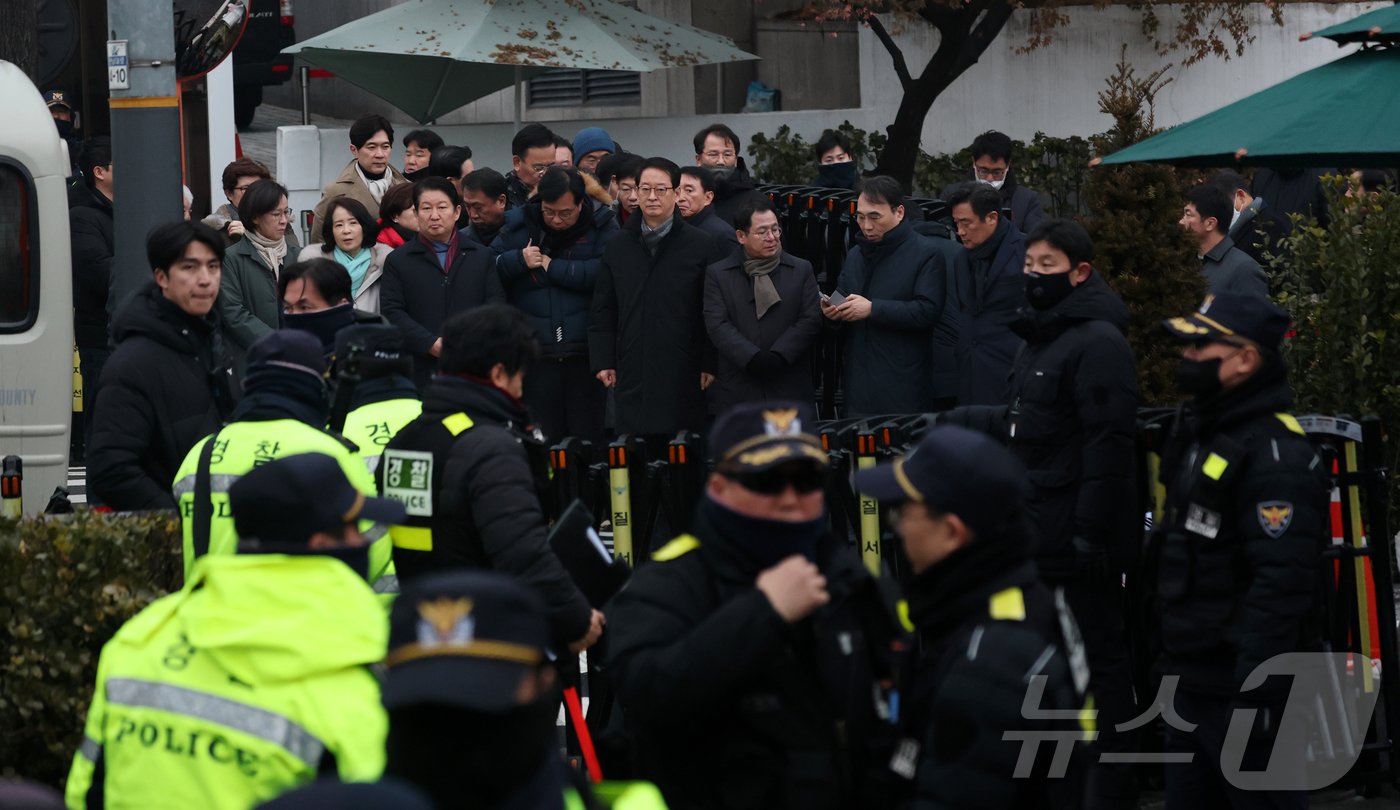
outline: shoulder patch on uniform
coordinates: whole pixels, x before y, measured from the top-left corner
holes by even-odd
[[[1286,413],[1276,413],[1275,416],[1281,422],[1292,432],[1299,435],[1306,435],[1306,433],[1298,421],[1293,415]]]
[[[697,538],[688,534],[677,537],[651,555],[651,560],[655,562],[664,562],[674,560],[698,548],[700,544]]]
[[[454,436],[457,436],[474,425],[473,421],[466,413],[461,412],[445,417],[442,421],[443,426]]]
[[[1230,463],[1225,458],[1213,452],[1207,457],[1202,466],[1202,471],[1207,477],[1218,481],[1224,473]]]
[[[992,595],[989,601],[989,613],[991,618],[998,620],[1025,621],[1026,614],[1023,591],[1018,587],[1011,587]]]
[[[916,627],[912,621],[908,601],[904,599],[899,599],[896,603],[896,612],[898,620],[902,628],[907,632],[912,633],[916,631]]]
[[[1257,504],[1256,513],[1261,527],[1266,534],[1273,538],[1277,538],[1287,531],[1294,513],[1293,505],[1286,501],[1267,501]]]

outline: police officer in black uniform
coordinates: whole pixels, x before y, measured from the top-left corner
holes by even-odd
[[[1289,679],[1273,677],[1257,688],[1241,692],[1244,681],[1258,665],[1278,654],[1316,649],[1317,628],[1314,622],[1320,555],[1327,538],[1327,485],[1321,463],[1289,409],[1291,398],[1280,348],[1290,320],[1286,312],[1261,298],[1237,294],[1209,296],[1198,312],[1164,321],[1165,330],[1185,344],[1177,382],[1187,399],[1162,456],[1161,479],[1167,490],[1165,511],[1154,532],[1148,558],[1155,569],[1155,603],[1161,648],[1158,663],[1165,684],[1157,699],[1163,704],[1167,686],[1176,685],[1170,707],[1183,722],[1169,722],[1168,752],[1191,753],[1191,762],[1166,766],[1167,809],[1205,807],[1306,807],[1307,794],[1300,790],[1242,791],[1222,773],[1222,749],[1232,715],[1237,709],[1256,709],[1251,741],[1240,766],[1247,771],[1264,765],[1288,695]],[[1275,756],[1301,755],[1300,751],[1278,751]]]
[[[738,405],[718,418],[709,439],[717,463],[698,508],[693,531],[658,549],[609,605],[609,662],[627,722],[635,734],[642,775],[658,784],[671,810],[727,808],[814,810],[891,807],[877,774],[887,774],[888,748],[883,749],[876,684],[887,677],[890,644],[900,633],[889,601],[883,600],[878,584],[848,547],[828,533],[824,497],[828,458],[812,429],[816,417],[810,402]]]
[[[1023,467],[1007,449],[985,434],[955,425],[932,429],[912,452],[890,464],[856,474],[857,489],[899,509],[895,526],[915,575],[908,589],[908,614],[918,634],[905,677],[900,723],[906,737],[892,763],[897,773],[914,780],[915,808],[1073,808],[1079,805],[1088,753],[1084,743],[1093,737],[1093,714],[1082,712],[1089,675],[1083,644],[1063,592],[1043,585],[1031,560],[1033,534],[1025,514],[1029,488]],[[1035,763],[1022,770],[1022,750],[1032,751]]]
[[[453,568],[491,569],[512,575],[533,589],[546,603],[555,650],[581,652],[598,640],[603,628],[603,615],[591,608],[547,543],[547,525],[540,498],[547,485],[547,451],[521,400],[524,376],[540,352],[532,325],[517,308],[495,303],[457,314],[444,323],[438,373],[425,392],[422,415],[402,428],[385,448],[377,474],[381,494],[404,503],[408,516],[404,524],[390,528],[394,561],[400,581],[406,583],[425,574]]]

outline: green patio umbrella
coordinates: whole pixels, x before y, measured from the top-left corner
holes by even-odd
[[[1159,162],[1194,167],[1247,166],[1299,167],[1336,166],[1385,168],[1400,165],[1400,50],[1363,50],[1304,73],[1206,115],[1177,126],[1104,158],[1103,163]]]
[[[520,80],[550,69],[589,69],[649,72],[657,69],[757,59],[722,36],[657,18],[608,0],[411,0],[346,24],[284,50],[386,100],[421,122],[426,122],[504,88],[517,85],[517,120]]]
[[[1317,37],[1332,39],[1339,44],[1359,42],[1400,42],[1400,5],[1391,5],[1373,11],[1339,24],[1318,31],[1303,35],[1299,40],[1306,40]]]

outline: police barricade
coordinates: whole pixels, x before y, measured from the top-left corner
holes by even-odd
[[[1373,415],[1356,421],[1344,416],[1307,415],[1298,418],[1331,475],[1331,541],[1324,552],[1325,565],[1321,575],[1323,606],[1323,639],[1327,651],[1347,654],[1346,672],[1331,672],[1332,700],[1316,707],[1320,722],[1319,756],[1356,760],[1350,780],[1369,785],[1400,778],[1400,763],[1397,759],[1396,732],[1400,724],[1400,665],[1397,661],[1397,631],[1392,570],[1393,546],[1388,517],[1388,472],[1381,421]],[[1377,692],[1379,698],[1369,722],[1356,716],[1356,705]],[[1360,723],[1366,726],[1360,753],[1352,748],[1352,734]]]

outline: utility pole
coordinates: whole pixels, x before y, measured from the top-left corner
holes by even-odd
[[[176,76],[173,7],[171,0],[107,0],[109,36],[107,47],[113,157],[115,254],[107,308],[110,316],[145,283],[152,278],[145,248],[146,235],[154,226],[182,219],[182,170],[178,84]]]

